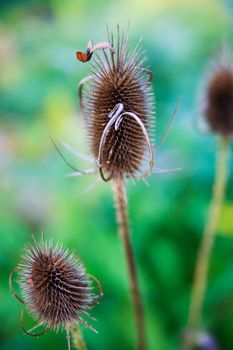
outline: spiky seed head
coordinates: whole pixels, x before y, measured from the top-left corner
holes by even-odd
[[[107,180],[120,176],[134,177],[143,172],[143,161],[148,159],[148,155],[147,148],[149,136],[146,138],[145,133],[151,134],[153,131],[154,116],[153,109],[153,98],[151,82],[151,74],[145,64],[146,60],[145,53],[139,48],[140,42],[133,52],[129,53],[128,42],[128,33],[120,35],[119,27],[118,27],[116,40],[108,34],[108,39],[114,50],[103,50],[102,55],[95,54],[91,60],[92,73],[87,87],[83,95],[83,99],[81,102],[82,111],[85,117],[93,155],[98,162]]]
[[[23,300],[29,311],[40,323],[52,328],[66,327],[76,321],[80,321],[83,314],[94,306],[97,300],[92,291],[93,290],[89,276],[86,274],[85,269],[81,261],[68,251],[58,244],[54,248],[51,244],[45,244],[43,239],[40,244],[34,241],[34,245],[29,245],[26,250],[19,268],[20,277],[19,281],[23,296]]]
[[[217,59],[215,63],[214,68],[209,76],[206,88],[205,97],[205,102],[204,113],[209,126],[212,131],[226,136],[233,133],[233,68],[230,55],[229,49],[225,46]]]

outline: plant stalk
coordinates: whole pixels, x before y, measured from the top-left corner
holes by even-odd
[[[87,348],[84,340],[83,337],[82,333],[78,325],[74,325],[71,330],[72,334],[74,347],[78,350],[87,350]]]
[[[220,142],[216,164],[216,170],[215,181],[213,187],[213,192],[206,224],[198,252],[194,276],[189,313],[188,324],[188,330],[195,333],[197,332],[202,315],[202,312],[205,294],[207,286],[208,274],[210,259],[214,241],[221,209],[223,203],[225,190],[228,176],[228,166],[229,146],[228,148],[229,141],[227,136],[220,136]]]
[[[113,189],[115,197],[118,224],[119,226],[119,233],[123,244],[127,265],[133,303],[135,318],[138,344],[137,349],[140,350],[146,350],[146,339],[144,317],[144,313],[143,309],[142,302],[139,290],[139,286],[133,249],[130,237],[130,233],[128,219],[127,204],[127,200],[125,188],[124,177],[119,177],[113,180]]]

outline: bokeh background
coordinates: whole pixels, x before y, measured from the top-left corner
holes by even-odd
[[[182,104],[172,131],[155,158],[158,166],[164,168],[182,167],[182,171],[164,176],[153,176],[148,179],[149,187],[141,180],[134,185],[128,182],[129,212],[143,298],[146,310],[146,318],[150,349],[179,350],[180,336],[186,324],[192,278],[196,255],[207,212],[213,180],[217,140],[215,136],[198,131],[196,120],[200,117],[197,97],[203,81],[203,75],[224,40],[233,45],[233,6],[231,0],[128,0],[109,1],[61,0],[36,1],[24,0],[0,0],[0,346],[1,350],[22,349],[66,349],[65,333],[52,333],[36,339],[24,336],[19,322],[21,306],[9,293],[8,282],[9,274],[19,261],[26,243],[31,240],[31,232],[38,238],[44,229],[46,238],[61,242],[80,256],[89,272],[99,278],[103,286],[105,297],[92,313],[99,321],[93,324],[99,332],[99,336],[83,328],[84,335],[89,349],[125,350],[134,348],[133,316],[130,303],[124,257],[116,228],[114,208],[110,184],[98,182],[90,192],[84,192],[96,181],[97,176],[74,178],[64,177],[70,170],[59,156],[51,143],[50,136],[57,140],[64,140],[74,148],[85,153],[89,152],[77,97],[77,87],[79,80],[88,74],[90,66],[78,62],[75,57],[76,50],[84,50],[90,38],[95,42],[106,40],[106,24],[115,31],[117,23],[125,29],[130,18],[130,48],[134,47],[141,36],[154,77],[153,85],[156,98],[156,141],[160,140],[178,101],[182,96]],[[233,179],[231,175],[219,225],[218,234],[212,258],[202,326],[215,336],[222,350],[233,349]],[[76,166],[84,169],[91,166],[85,161],[81,161],[66,152],[68,159]],[[25,314],[24,324],[29,328],[34,322]]]

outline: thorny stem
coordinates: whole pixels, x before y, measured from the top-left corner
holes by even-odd
[[[132,245],[130,238],[129,224],[128,221],[127,204],[125,186],[123,177],[118,177],[113,180],[113,189],[115,197],[117,216],[119,227],[119,231],[123,244],[125,253],[129,276],[135,316],[136,326],[138,341],[138,350],[146,350],[146,340],[144,319],[144,315],[141,298],[139,290],[139,286],[138,281],[136,267]]]
[[[207,278],[210,258],[216,231],[220,212],[224,198],[224,194],[228,175],[228,152],[229,154],[228,139],[226,136],[221,136],[220,143],[216,165],[216,175],[213,187],[213,193],[206,224],[198,252],[193,284],[190,304],[188,324],[188,329],[195,334],[197,332],[201,318],[205,293],[207,286]]]
[[[82,333],[78,325],[74,325],[71,330],[73,339],[73,343],[76,349],[79,350],[87,350],[87,348],[84,340],[83,337]]]

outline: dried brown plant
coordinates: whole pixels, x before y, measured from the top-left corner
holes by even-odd
[[[96,330],[83,320],[82,316],[90,317],[88,310],[92,309],[99,300],[102,293],[101,287],[98,281],[92,276],[87,274],[81,261],[68,251],[58,244],[54,247],[50,244],[46,244],[42,235],[41,243],[37,243],[33,237],[33,245],[28,246],[22,258],[22,261],[12,273],[10,279],[10,288],[14,296],[23,304],[24,304],[34,319],[38,321],[38,325],[32,329],[43,326],[47,327],[43,332],[38,334],[32,333],[32,330],[27,331],[24,326],[21,319],[22,328],[26,334],[33,336],[40,336],[53,329],[65,328],[67,333],[68,347],[70,350],[70,338],[69,334],[74,325],[79,322],[96,332]],[[12,286],[12,277],[17,270],[19,277],[19,283],[22,293],[22,299],[15,293]],[[97,282],[99,289],[99,295],[94,295],[92,282],[93,280]]]
[[[204,331],[200,327],[202,316],[204,303],[208,280],[208,274],[210,261],[216,233],[217,233],[218,223],[225,193],[228,177],[229,145],[229,139],[233,132],[233,74],[232,55],[228,46],[224,45],[215,59],[214,64],[209,72],[204,85],[203,93],[202,110],[209,130],[217,134],[219,138],[219,144],[218,155],[216,164],[215,179],[213,186],[212,197],[210,203],[209,210],[203,234],[198,251],[196,264],[194,274],[188,320],[187,334],[188,336],[184,341],[184,350],[193,350],[195,347],[195,342],[200,331]]]
[[[152,74],[146,65],[146,59],[145,52],[140,49],[140,41],[133,51],[129,53],[128,40],[128,31],[121,34],[118,25],[116,41],[108,32],[109,51],[102,50],[102,56],[95,54],[95,58],[91,62],[91,75],[80,82],[79,87],[79,92],[81,111],[85,120],[93,157],[96,161],[101,178],[105,181],[112,180],[115,198],[119,230],[125,252],[135,313],[136,326],[138,339],[138,349],[142,350],[146,348],[146,339],[143,308],[139,288],[136,267],[129,229],[125,185],[125,178],[143,178],[152,172],[154,162],[153,149],[151,138],[155,119],[152,86]]]

